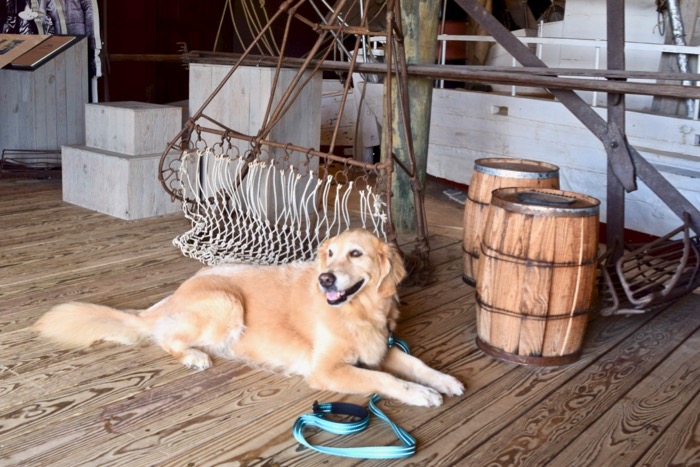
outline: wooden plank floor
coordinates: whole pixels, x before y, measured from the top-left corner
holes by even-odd
[[[213,368],[200,373],[187,370],[157,348],[99,344],[86,350],[63,349],[37,338],[28,328],[48,307],[69,300],[91,301],[121,308],[144,308],[168,294],[202,265],[181,256],[170,240],[188,227],[179,214],[140,221],[122,221],[61,202],[60,181],[0,181],[0,466],[156,465],[191,466],[451,465],[628,466],[700,465],[700,296],[692,295],[661,312],[630,317],[594,318],[588,328],[582,359],[566,367],[534,368],[501,362],[484,355],[475,345],[474,290],[461,281],[461,235],[462,207],[443,196],[438,186],[428,193],[433,273],[429,285],[403,287],[399,334],[412,346],[412,352],[434,367],[458,377],[468,385],[465,396],[447,399],[443,407],[431,409],[409,407],[387,400],[380,405],[388,415],[418,438],[418,455],[404,461],[367,461],[333,458],[301,448],[292,438],[291,426],[298,415],[309,412],[313,401],[345,400],[365,404],[365,397],[346,397],[310,390],[299,377],[287,378],[232,362],[216,361]],[[340,445],[380,445],[393,442],[392,433],[378,422],[366,432],[344,440],[322,434],[312,435],[312,442]]]

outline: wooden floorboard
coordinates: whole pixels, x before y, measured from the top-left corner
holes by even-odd
[[[399,334],[410,344],[413,353],[432,366],[462,379],[467,385],[466,393],[432,409],[408,407],[388,399],[380,404],[385,412],[418,439],[418,453],[407,461],[367,461],[329,457],[298,446],[290,431],[296,417],[309,411],[314,400],[366,403],[366,398],[311,390],[300,377],[288,377],[216,358],[214,367],[201,373],[188,370],[153,345],[124,347],[103,343],[84,349],[66,349],[38,338],[29,328],[49,307],[70,300],[90,301],[120,308],[142,309],[163,298],[202,265],[181,255],[171,240],[189,227],[180,214],[135,221],[123,221],[62,202],[60,181],[0,180],[0,466],[152,465],[195,466],[223,465],[252,466],[440,465],[625,466],[700,465],[700,297],[693,293],[667,309],[630,317],[591,317],[580,360],[563,367],[527,367],[495,360],[478,349],[475,342],[475,290],[462,282],[461,206],[445,198],[435,183],[427,196],[431,238],[430,273],[402,286]],[[349,437],[309,433],[310,441],[338,446],[383,445],[395,442],[392,432],[376,419],[368,431]],[[413,238],[404,237],[400,242],[409,246]]]
[[[553,462],[569,460],[576,464],[615,465],[622,459],[635,460],[645,453],[658,437],[658,433],[684,411],[700,390],[700,332],[696,331],[688,338],[642,380],[631,389],[552,460]]]
[[[469,454],[469,460],[478,464],[495,459],[510,465],[547,465],[561,448],[574,441],[584,429],[614,408],[616,402],[642,381],[644,376],[676,347],[700,321],[700,315],[694,310],[685,309],[679,318],[677,314],[664,313],[634,334],[631,339],[626,339],[600,356],[594,363],[570,379],[566,385],[558,387],[531,409],[514,420],[496,434],[489,437],[489,442]],[[691,326],[686,325],[686,320],[691,320]]]
[[[655,441],[652,447],[643,454],[637,462],[638,466],[652,467],[658,465],[672,465],[676,466],[689,465],[700,465],[700,409],[700,391],[695,396],[681,411],[671,424],[661,430],[661,434]]]

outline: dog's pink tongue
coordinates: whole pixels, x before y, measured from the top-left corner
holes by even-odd
[[[328,291],[327,293],[326,291],[326,296],[327,300],[331,301],[335,301],[339,299],[341,297],[341,293],[338,291]]]

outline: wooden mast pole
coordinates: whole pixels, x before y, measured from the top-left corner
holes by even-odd
[[[407,76],[407,85],[408,104],[401,102],[401,90],[397,88],[396,74],[385,80],[385,86],[392,86],[388,91],[391,96],[391,133],[385,124],[382,147],[382,154],[389,154],[392,150],[398,164],[408,169],[411,173],[401,170],[394,170],[392,177],[392,218],[397,233],[415,233],[419,230],[413,184],[417,181],[420,185],[420,194],[422,198],[426,173],[433,84],[431,79]],[[396,0],[400,10],[400,16],[397,20],[401,37],[397,37],[404,47],[396,47],[397,53],[404,49],[406,64],[434,64],[435,57],[440,2],[433,0]],[[410,116],[410,142],[405,126],[402,110],[402,105],[407,108]],[[414,156],[414,160],[410,157],[411,143]],[[417,173],[416,180],[410,177]]]

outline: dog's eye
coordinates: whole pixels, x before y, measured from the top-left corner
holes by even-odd
[[[329,258],[333,256],[333,251],[329,249],[327,254]]]
[[[362,256],[363,253],[359,250],[355,249],[349,252],[349,255],[354,258],[356,258]]]

